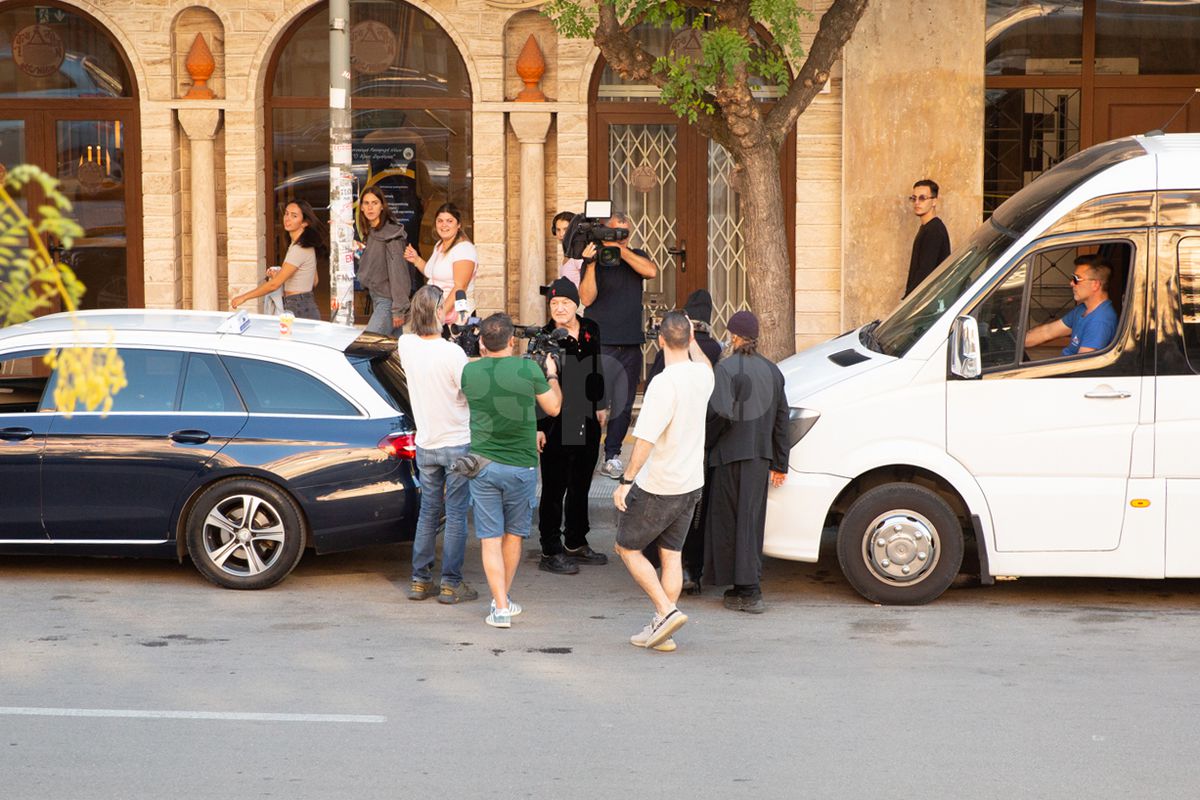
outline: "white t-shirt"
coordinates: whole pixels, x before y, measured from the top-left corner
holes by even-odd
[[[704,483],[704,434],[708,402],[714,386],[713,370],[710,365],[690,362],[669,365],[648,386],[633,434],[635,438],[654,443],[653,450],[635,479],[635,483],[647,492],[660,495],[680,495],[701,488]]]
[[[469,413],[466,399],[461,389],[461,373],[468,360],[466,354],[460,347],[443,339],[424,339],[412,333],[399,336],[398,353],[408,379],[409,394],[417,427],[416,444],[425,450],[470,444]]]
[[[441,250],[441,242],[437,244],[427,261],[423,271],[428,281],[442,289],[444,293],[453,296],[455,288],[453,265],[456,261],[470,260],[474,265],[471,277],[466,290],[469,311],[474,311],[476,307],[473,293],[478,265],[478,258],[475,246],[469,241],[459,241],[444,254]],[[450,322],[455,318],[452,312],[443,322]]]

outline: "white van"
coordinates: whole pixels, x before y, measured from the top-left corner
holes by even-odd
[[[1066,160],[1011,198],[889,316],[782,361],[791,413],[790,473],[783,486],[769,490],[764,552],[778,558],[816,562],[823,528],[836,524],[838,560],[849,582],[866,598],[879,603],[914,604],[932,601],[948,587],[962,565],[965,536],[975,539],[983,582],[998,576],[1101,576],[1147,578],[1200,576],[1200,135],[1151,135],[1105,142]],[[1072,311],[1075,260],[1092,255],[1112,268],[1108,291],[1118,322],[1111,340],[1089,352],[1064,357],[1065,340],[1024,347],[1028,330]]]

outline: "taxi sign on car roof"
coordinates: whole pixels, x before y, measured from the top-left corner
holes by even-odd
[[[250,327],[250,320],[249,315],[246,309],[240,309],[221,324],[218,329],[218,333],[227,334],[233,333],[240,334],[245,332]]]

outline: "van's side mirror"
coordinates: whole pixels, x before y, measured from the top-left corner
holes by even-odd
[[[981,374],[982,367],[980,349],[980,341],[978,323],[976,319],[970,316],[964,315],[956,318],[953,324],[950,339],[951,363],[950,368],[953,375],[968,379],[978,378]]]

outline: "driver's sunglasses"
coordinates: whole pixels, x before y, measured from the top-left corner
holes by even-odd
[[[1077,285],[1083,281],[1092,280],[1096,280],[1098,279],[1087,277],[1080,277],[1073,274],[1070,279],[1070,283],[1073,285]]]

